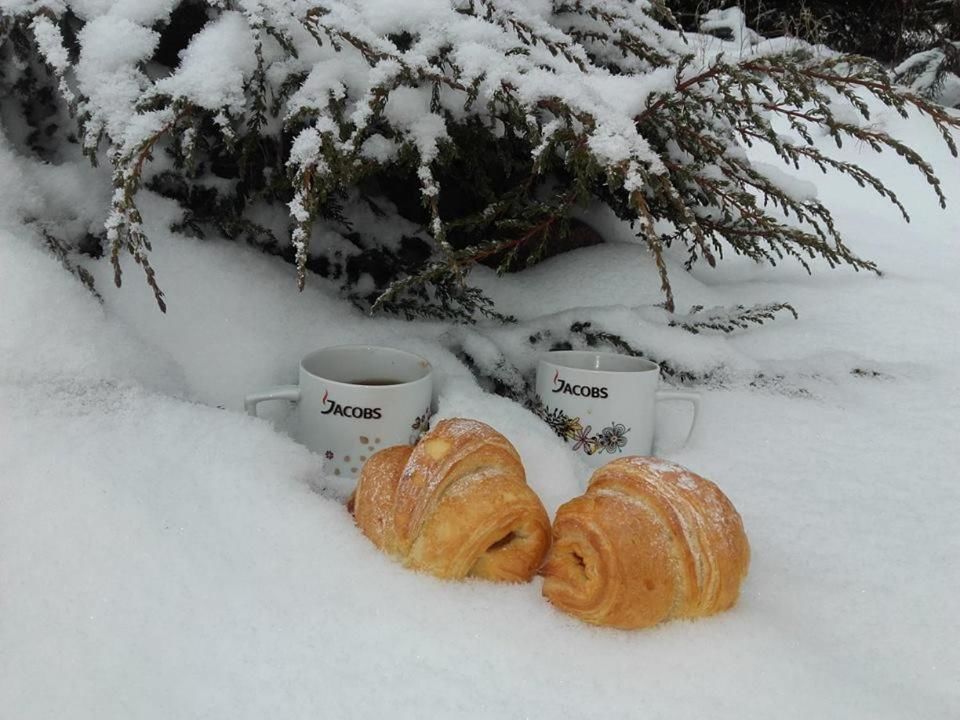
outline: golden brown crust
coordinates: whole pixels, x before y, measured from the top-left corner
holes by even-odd
[[[706,616],[727,609],[736,602],[742,580],[747,573],[750,551],[739,513],[715,484],[677,465],[654,458],[629,456],[609,463],[596,471],[585,494],[559,508],[553,530],[553,547],[542,572],[545,578],[543,594],[557,607],[590,623],[626,628],[646,627],[671,618]]]
[[[351,501],[352,511],[359,529],[377,545],[390,555],[397,555],[398,551],[392,511],[395,501],[396,479],[402,471],[413,449],[411,446],[394,446],[379,451],[373,454],[364,465]]]
[[[405,566],[450,579],[473,577],[502,581],[529,581],[541,565],[550,541],[550,522],[538,497],[526,484],[524,470],[516,449],[499,433],[483,423],[461,418],[441,421],[413,448],[401,446],[374,453],[362,469],[353,500],[356,525],[381,549],[402,561]]]

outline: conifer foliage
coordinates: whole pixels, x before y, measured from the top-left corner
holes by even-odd
[[[890,67],[895,80],[927,98],[952,107],[960,107],[960,2],[952,0],[664,0],[685,28],[709,27],[715,18],[731,11],[743,17],[751,28],[768,37],[789,35],[827,46],[844,53],[868,56]],[[728,38],[734,38],[729,26],[720,30]]]
[[[602,202],[633,227],[656,261],[666,309],[675,311],[666,253],[713,265],[730,252],[773,264],[788,259],[877,271],[873,263],[852,253],[836,230],[829,210],[809,188],[778,168],[749,161],[745,147],[769,145],[788,167],[811,161],[825,171],[844,173],[908,213],[880,177],[822,152],[813,142],[814,132],[896,153],[925,178],[943,205],[946,198],[929,164],[906,144],[871,126],[866,95],[903,114],[920,113],[936,126],[955,155],[951,132],[960,122],[926,97],[893,85],[888,70],[867,58],[833,54],[792,39],[765,40],[754,34],[728,41],[681,30],[664,4],[651,0],[189,0],[94,4],[69,0],[0,0],[0,93],[19,99],[25,120],[40,132],[39,98],[59,105],[75,125],[75,139],[91,159],[111,166],[115,188],[102,242],[121,282],[121,253],[130,253],[140,266],[162,309],[165,303],[137,199],[144,187],[176,199],[184,211],[178,230],[242,238],[292,261],[301,289],[312,271],[340,282],[344,295],[363,308],[471,321],[479,315],[500,317],[488,298],[469,284],[469,269],[479,261],[505,270],[538,261],[577,230],[577,209]],[[742,17],[728,11],[712,18],[712,32],[726,19],[742,28]],[[76,248],[81,238],[57,238],[58,245]]]
[[[910,29],[904,33],[907,40],[904,44],[907,56],[893,69],[896,81],[909,86],[915,92],[925,97],[956,108],[960,108],[960,3],[955,0],[929,0],[922,3],[907,3],[907,15],[910,21]]]

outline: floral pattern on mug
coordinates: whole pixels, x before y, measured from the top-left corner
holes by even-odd
[[[579,427],[579,419],[576,418],[579,429],[573,439],[574,443],[572,448],[575,452],[582,451],[589,455],[593,454],[595,445],[593,436],[591,436],[592,426],[588,425],[585,427]]]
[[[420,415],[416,417],[411,425],[412,432],[409,441],[411,445],[416,444],[419,440],[427,431],[430,425],[429,421],[432,414],[431,410],[428,406]]]
[[[620,423],[611,423],[611,425],[601,430],[598,436],[598,444],[600,449],[611,454],[621,452],[627,442],[626,434],[630,430]]]
[[[614,454],[622,452],[627,443],[627,436],[631,429],[620,423],[614,421],[595,434],[591,425],[584,426],[579,417],[571,417],[558,408],[549,408],[538,395],[532,411],[551,427],[557,435],[565,441],[573,443],[572,448],[575,452],[582,452],[588,456],[603,452]]]

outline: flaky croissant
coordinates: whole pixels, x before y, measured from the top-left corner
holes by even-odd
[[[395,446],[373,454],[363,466],[351,504],[356,524],[375,545],[408,567],[451,579],[474,577],[498,581],[529,581],[541,566],[550,542],[550,522],[540,499],[526,483],[524,470],[518,452],[504,436],[479,421],[451,418],[440,422],[414,446]]]
[[[544,568],[543,595],[558,608],[590,623],[629,629],[647,627],[672,618],[688,618],[710,615],[731,607],[738,598],[741,582],[748,570],[750,551],[740,515],[715,484],[677,465],[648,457],[627,457],[611,462],[595,471],[585,494],[560,506],[553,527],[553,544]]]

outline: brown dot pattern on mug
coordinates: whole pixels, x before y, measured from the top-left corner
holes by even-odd
[[[370,455],[366,454],[361,454],[357,455],[355,460],[353,455],[345,454],[340,462],[347,464],[353,463],[359,460],[359,464],[349,466],[349,472],[353,474],[358,473],[360,469],[359,465],[367,461]],[[371,454],[377,450],[376,446],[382,443],[381,438],[377,437],[373,438],[372,442],[369,436],[362,435],[357,437],[361,445],[366,445],[366,451]],[[338,467],[333,469],[333,475],[340,476],[345,471]],[[333,460],[333,454],[329,452],[328,460]]]
[[[361,445],[365,445],[367,452],[371,454],[377,450],[376,446],[381,444],[381,438],[375,437],[372,442],[368,436],[360,435],[358,439]],[[360,462],[366,462],[369,456],[368,454],[359,455]],[[351,458],[350,456],[344,456],[344,462],[350,462]],[[355,472],[357,471],[351,467],[351,472]]]

